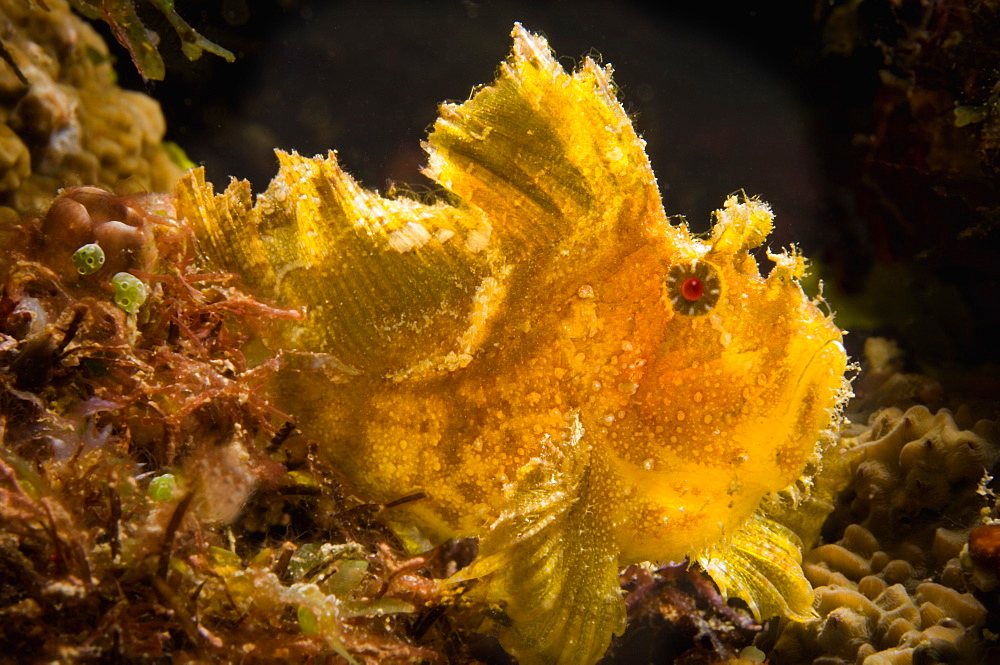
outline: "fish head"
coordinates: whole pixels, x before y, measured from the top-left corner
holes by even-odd
[[[635,328],[650,328],[639,336],[656,344],[646,353],[641,373],[627,379],[633,395],[608,431],[608,443],[621,474],[631,483],[634,508],[629,520],[628,559],[677,560],[726,539],[753,514],[767,494],[779,492],[797,481],[817,453],[818,445],[835,420],[848,389],[843,378],[847,362],[840,329],[800,287],[806,263],[796,250],[766,255],[774,265],[764,276],[752,251],[764,242],[774,222],[768,205],[758,200],[731,197],[717,213],[711,236],[700,240],[671,225],[658,251],[659,308],[646,308],[633,316]]]

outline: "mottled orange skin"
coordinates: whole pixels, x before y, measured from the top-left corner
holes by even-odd
[[[613,529],[622,563],[644,560],[678,561],[717,543],[745,522],[766,493],[781,490],[796,480],[811,456],[841,387],[845,360],[838,328],[808,300],[787,271],[763,280],[748,255],[722,256],[718,266],[725,293],[710,316],[676,315],[664,293],[665,272],[680,254],[667,237],[654,237],[611,261],[604,270],[567,282],[562,292],[540,306],[520,303],[522,327],[495,329],[479,354],[466,368],[398,383],[383,377],[362,377],[341,388],[339,397],[324,389],[314,417],[331,451],[364,496],[386,502],[420,490],[428,498],[396,511],[396,520],[417,525],[434,540],[479,534],[499,516],[519,470],[531,461],[558,453],[571,421],[577,417],[593,447],[593,463],[602,467],[594,501]],[[344,410],[331,409],[331,402],[351,405]],[[297,391],[296,406],[302,412],[302,392]],[[508,300],[518,304],[515,284]]]

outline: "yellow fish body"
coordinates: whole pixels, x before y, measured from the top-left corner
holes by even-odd
[[[203,254],[219,267],[237,272],[256,294],[307,309],[306,321],[287,325],[274,343],[300,351],[300,361],[280,379],[286,406],[365,498],[386,502],[417,491],[427,496],[393,512],[398,529],[434,542],[450,537],[479,536],[481,554],[460,579],[480,579],[474,591],[503,605],[512,622],[501,642],[524,662],[594,663],[625,624],[618,580],[619,567],[630,562],[699,560],[724,590],[744,598],[759,616],[785,615],[805,621],[811,614],[811,588],[802,576],[795,537],[760,511],[761,501],[798,480],[846,392],[841,331],[800,290],[804,261],[796,253],[768,255],[775,265],[765,279],[749,251],[763,243],[773,223],[766,203],[732,198],[718,211],[711,237],[701,239],[667,220],[643,146],[615,95],[609,70],[588,59],[571,75],[558,64],[544,39],[515,26],[513,53],[494,82],[461,105],[445,104],[427,143],[427,174],[454,196],[433,205],[402,197],[389,199],[357,186],[334,159],[278,153],[281,170],[253,207],[248,183],[236,182],[216,197],[201,171],[190,172],[177,190],[178,212],[194,223]]]

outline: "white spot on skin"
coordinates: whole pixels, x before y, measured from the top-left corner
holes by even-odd
[[[388,241],[391,247],[400,253],[404,253],[408,251],[422,247],[431,237],[427,229],[418,223],[410,221],[403,225],[400,229],[393,231],[388,234]]]
[[[728,347],[732,340],[732,335],[728,331],[725,326],[721,316],[716,313],[712,313],[708,318],[712,326],[720,335],[720,341],[723,347]]]

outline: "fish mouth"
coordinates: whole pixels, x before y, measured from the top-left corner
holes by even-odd
[[[837,392],[841,392],[844,381],[843,377],[847,364],[847,353],[839,336],[827,340],[822,343],[813,351],[796,380],[786,407],[785,416],[789,416],[797,404],[802,404],[807,393],[818,383],[837,384]]]
[[[775,460],[779,467],[781,477],[791,483],[802,474],[803,470],[838,418],[842,405],[850,394],[849,385],[844,376],[847,366],[847,354],[839,335],[822,341],[810,353],[807,362],[783,396],[784,408],[776,414],[775,419],[784,433],[784,441],[777,447],[778,453]],[[802,340],[803,345],[814,340]]]

